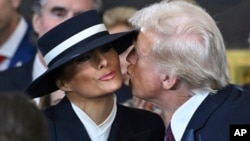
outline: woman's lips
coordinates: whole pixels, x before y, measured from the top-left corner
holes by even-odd
[[[110,72],[106,74],[99,78],[99,80],[106,81],[113,79],[115,75],[115,72]]]

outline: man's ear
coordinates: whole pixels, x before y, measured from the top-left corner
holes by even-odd
[[[69,85],[66,84],[63,80],[59,79],[57,79],[56,82],[57,87],[61,90],[67,92],[67,91],[71,91],[71,87],[70,89]]]
[[[174,89],[177,84],[177,78],[175,76],[171,76],[164,74],[162,77],[162,84],[163,88],[168,90],[173,89]]]

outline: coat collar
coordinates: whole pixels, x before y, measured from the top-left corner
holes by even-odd
[[[73,110],[71,105],[70,102],[66,96],[57,106],[55,106],[55,119],[56,136],[57,140],[64,141],[72,140],[77,141],[91,141],[85,128]],[[117,108],[118,108],[116,117],[111,129],[108,141],[146,141],[148,140],[151,133],[151,129],[140,130],[142,131],[136,131],[135,126],[131,121],[131,115],[130,117],[124,108],[124,107],[118,104]]]
[[[61,102],[55,107],[55,120],[56,136],[58,141],[67,141],[71,140],[78,141],[91,141],[85,128],[73,110],[70,102],[66,96],[65,96]]]

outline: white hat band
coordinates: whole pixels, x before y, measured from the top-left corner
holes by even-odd
[[[72,46],[85,39],[93,35],[107,30],[104,24],[98,24],[81,31],[65,40],[59,44],[47,53],[44,57],[44,59],[47,65],[57,56]]]

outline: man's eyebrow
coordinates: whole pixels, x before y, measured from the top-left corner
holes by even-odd
[[[50,11],[52,12],[57,11],[66,11],[68,10],[64,7],[59,6],[55,6],[53,7],[52,7]]]

